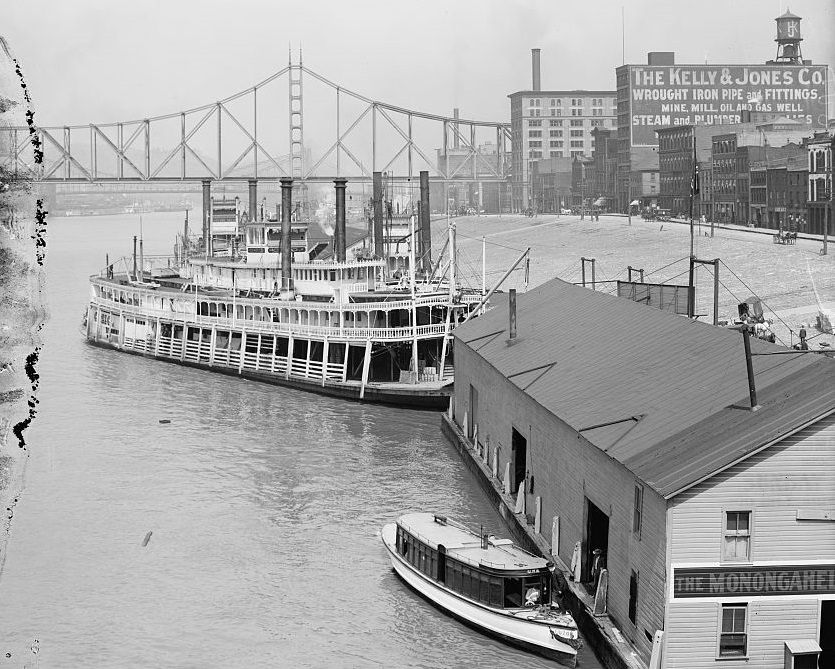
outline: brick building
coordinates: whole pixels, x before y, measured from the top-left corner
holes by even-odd
[[[808,152],[808,185],[807,210],[808,232],[815,234],[823,234],[826,221],[828,234],[833,235],[833,215],[831,203],[831,198],[833,182],[832,172],[833,160],[832,143],[833,131],[816,133],[807,144]]]
[[[749,165],[750,210],[751,222],[757,227],[779,230],[803,230],[801,212],[805,207],[805,193],[801,202],[794,199],[800,195],[797,188],[804,182],[803,175],[807,154],[807,148],[801,144],[788,144],[782,147],[763,147],[762,159],[754,161]],[[789,172],[790,161],[793,168]]]
[[[798,156],[788,156],[787,163],[788,198],[787,204],[788,230],[795,231],[808,232],[807,213],[808,169],[808,156],[803,154]]]
[[[710,161],[711,145],[711,127],[699,127],[691,125],[657,128],[659,176],[660,183],[659,206],[674,213],[690,214],[691,183],[694,171],[694,159],[701,166]],[[693,197],[692,209],[694,217],[698,217],[702,209],[702,197],[701,193]]]

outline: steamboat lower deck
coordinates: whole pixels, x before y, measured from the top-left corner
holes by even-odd
[[[432,296],[419,306],[401,304],[397,301],[343,305],[245,297],[207,292],[192,293],[157,285],[131,283],[109,278],[93,278],[91,300],[86,314],[85,335],[90,344],[175,363],[342,398],[422,408],[446,409],[453,384],[449,309]]]

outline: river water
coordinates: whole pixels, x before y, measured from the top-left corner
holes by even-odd
[[[352,403],[100,349],[85,344],[79,328],[88,293],[87,277],[118,255],[129,254],[132,235],[139,233],[139,216],[51,218],[48,225],[46,302],[50,313],[37,370],[40,375],[38,416],[24,435],[30,451],[24,493],[14,512],[8,555],[0,583],[0,667],[507,667],[553,667],[554,663],[490,639],[444,615],[408,589],[394,574],[379,537],[380,526],[406,511],[435,510],[507,537],[506,525],[441,432],[439,414]],[[183,216],[164,212],[142,216],[146,254],[169,253]],[[601,667],[588,649],[582,650],[579,667]]]

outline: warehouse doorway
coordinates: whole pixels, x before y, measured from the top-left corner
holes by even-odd
[[[516,493],[520,485],[524,485],[527,469],[527,439],[513,427],[512,432],[512,446],[513,478],[512,482],[511,493]]]
[[[606,565],[608,545],[609,516],[586,497],[586,525],[584,558],[582,568],[582,582],[594,584],[597,571]],[[601,551],[595,554],[595,550]]]
[[[471,438],[475,436],[476,429],[479,419],[479,397],[478,390],[472,385],[470,385],[470,413],[471,419],[468,428],[468,434],[467,436]]]
[[[821,607],[819,643],[821,648],[821,652],[819,656],[818,665],[819,669],[835,669],[835,636],[832,632],[835,628],[835,600],[821,600]]]

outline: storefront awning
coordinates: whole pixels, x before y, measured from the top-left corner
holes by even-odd
[[[606,201],[606,197],[601,197],[599,198],[598,198],[594,201],[593,206],[604,206]]]
[[[630,202],[630,206],[639,206],[640,204],[639,200],[632,200],[634,201]]]

